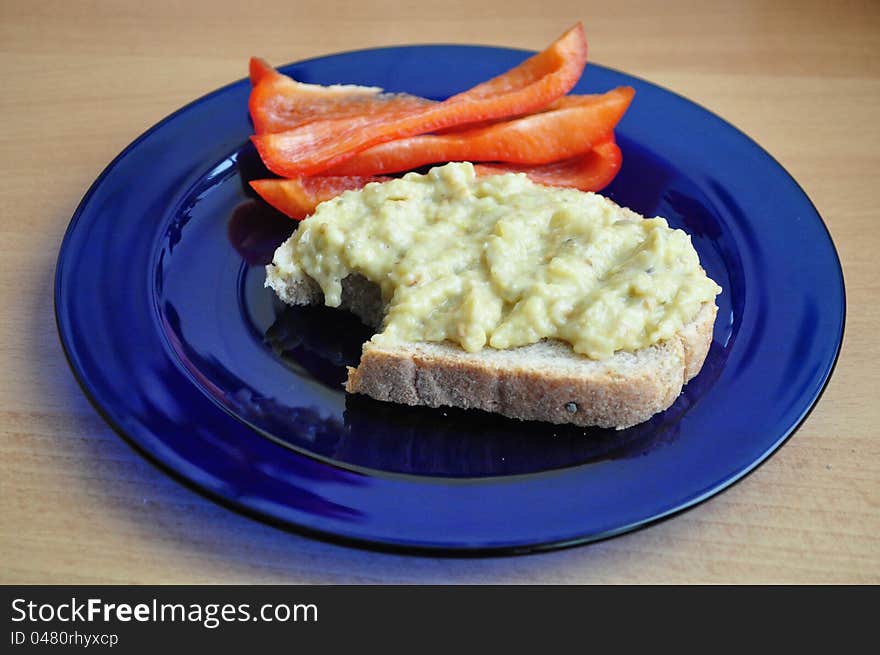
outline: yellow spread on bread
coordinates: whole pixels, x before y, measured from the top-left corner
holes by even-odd
[[[580,354],[600,360],[620,350],[635,351],[672,337],[722,290],[702,269],[688,234],[669,227],[664,218],[644,218],[597,194],[537,185],[521,173],[478,177],[470,163],[453,163],[345,193],[322,204],[276,252],[273,263],[281,275],[304,273],[321,285],[327,306],[340,306],[343,278],[356,273],[379,285],[387,310],[381,331],[372,338],[377,342],[452,341],[471,353],[486,348],[508,349],[551,338],[566,341]]]

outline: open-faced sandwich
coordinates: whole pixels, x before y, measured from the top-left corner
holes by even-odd
[[[476,408],[516,418],[619,428],[632,426],[669,407],[702,366],[711,342],[719,287],[705,273],[688,235],[660,218],[645,218],[594,192],[609,184],[622,162],[612,131],[634,96],[626,87],[595,96],[565,96],[580,76],[587,52],[579,25],[548,48],[507,73],[440,103],[358,87],[318,87],[300,84],[260,64],[252,65],[255,143],[269,170],[286,177],[253,181],[252,186],[273,205],[301,222],[296,232],[276,251],[265,281],[286,304],[324,304],[349,310],[377,332],[364,346],[359,366],[349,369],[346,390],[386,401],[416,405]],[[393,178],[386,176],[434,162],[434,168]]]

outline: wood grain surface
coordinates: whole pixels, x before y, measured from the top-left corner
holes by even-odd
[[[615,2],[492,0],[403,3],[398,0],[240,2],[53,2],[1,0],[0,5],[0,60],[2,64],[0,219],[0,582],[477,583],[659,583],[880,582],[880,437],[878,433],[880,246],[876,193],[880,161],[880,4],[873,2]],[[706,106],[749,134],[777,158],[803,186],[825,218],[843,260],[849,312],[843,352],[829,388],[803,427],[763,466],[724,493],[674,518],[632,534],[584,547],[518,558],[443,559],[374,553],[324,543],[271,528],[219,507],[161,474],[120,440],[85,401],[68,369],[55,332],[52,301],[54,262],[65,227],[80,198],[105,165],[143,130],[190,100],[245,75],[248,55],[259,54],[278,64],[342,50],[406,43],[477,43],[539,49],[576,20],[585,21],[591,60],[656,82]]]

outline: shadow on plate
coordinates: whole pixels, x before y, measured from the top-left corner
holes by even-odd
[[[271,400],[252,401],[252,406],[239,408],[245,414],[258,413],[263,426],[275,407],[277,414],[269,430],[274,439],[338,462],[390,472],[451,477],[482,477],[533,473],[610,459],[640,457],[677,439],[680,420],[718,376],[721,364],[720,345],[714,344],[702,373],[690,383],[670,409],[641,424],[625,430],[586,428],[512,419],[479,410],[415,407],[377,401],[362,395],[345,394],[342,420],[321,418],[318,412],[309,409],[287,410]],[[266,333],[266,344],[296,375],[320,382],[333,392],[341,394],[347,366],[357,366],[363,344],[373,333],[353,315],[324,307],[279,307],[276,320]]]

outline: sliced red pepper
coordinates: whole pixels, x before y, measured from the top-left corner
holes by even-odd
[[[284,77],[278,71],[262,58],[251,57],[249,61],[249,76],[252,86],[255,87],[263,81],[277,76]]]
[[[256,134],[280,132],[298,127],[319,119],[341,119],[361,116],[365,114],[386,113],[391,115],[404,114],[435,103],[426,99],[406,94],[393,94],[383,93],[381,88],[352,85],[337,85],[325,86],[302,83],[280,73],[262,59],[251,58],[249,68],[251,81],[254,86],[249,97],[249,109]]]
[[[500,174],[514,172],[523,172],[533,181],[544,185],[573,188],[583,191],[600,191],[610,184],[620,170],[622,163],[622,153],[613,138],[598,144],[589,152],[584,155],[557,162],[536,166],[525,166],[510,164],[474,165],[478,175]]]
[[[406,112],[393,111],[347,117],[315,120],[282,133],[254,135],[252,139],[264,163],[272,172],[285,177],[296,177],[319,173],[369,147],[391,140],[435,131],[453,126],[530,113],[543,108],[567,93],[581,76],[586,62],[587,46],[582,26],[579,22],[544,51],[535,55],[508,72],[443,101]]]
[[[606,139],[626,111],[635,93],[631,87],[621,87],[601,95],[567,96],[555,102],[548,110],[470,130],[434,135],[420,135],[383,143],[363,151],[324,172],[328,175],[375,175],[410,170],[427,164],[452,161],[488,161],[524,164],[543,164],[573,157],[589,151],[597,143]]]
[[[622,153],[612,138],[596,145],[594,149],[583,155],[562,161],[536,166],[521,166],[510,164],[475,165],[477,175],[492,175],[513,172],[524,172],[532,181],[550,186],[568,187],[588,191],[598,191],[604,188],[614,179],[622,164]],[[266,202],[291,218],[300,220],[311,214],[319,203],[332,198],[347,190],[357,190],[369,183],[386,181],[392,178],[376,176],[315,176],[306,178],[253,180],[250,184]]]
[[[391,179],[386,177],[338,176],[318,176],[295,179],[264,179],[251,181],[250,185],[268,204],[293,219],[300,220],[311,214],[319,203],[333,198],[348,190],[360,189],[370,182],[381,182]]]

